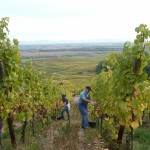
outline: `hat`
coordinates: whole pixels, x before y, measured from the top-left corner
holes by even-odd
[[[92,90],[90,86],[86,86],[86,90],[87,88],[89,91],[93,91]]]
[[[64,93],[62,93],[61,96],[66,96],[66,94]]]

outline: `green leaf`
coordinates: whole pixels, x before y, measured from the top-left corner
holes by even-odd
[[[12,92],[8,94],[8,97],[9,99],[13,99],[14,98],[14,94]]]
[[[138,34],[140,31],[139,27],[136,27],[135,30]]]
[[[5,33],[0,32],[0,39],[4,39],[5,35]]]
[[[147,46],[150,50],[150,41],[148,43],[147,41]]]

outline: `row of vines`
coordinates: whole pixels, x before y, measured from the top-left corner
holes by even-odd
[[[147,25],[142,24],[134,30],[137,32],[136,40],[135,38],[134,43],[126,42],[124,46],[123,52],[119,53],[111,53],[109,57],[104,61],[103,66],[103,71],[94,79],[92,83],[93,91],[93,98],[97,104],[91,111],[91,115],[103,118],[103,128],[110,134],[112,139],[118,143],[117,145],[121,145],[125,131],[126,132],[133,134],[135,129],[142,125],[144,112],[148,112],[150,109],[150,80],[148,77],[147,73],[144,72],[144,69],[147,65],[150,58],[149,52],[150,46],[150,31],[147,27]]]
[[[0,22],[0,88],[0,142],[0,146],[3,147],[2,132],[3,125],[4,123],[8,125],[9,132],[11,140],[12,147],[16,148],[17,144],[15,132],[13,124],[15,121],[23,124],[22,131],[22,140],[24,143],[25,135],[25,131],[27,123],[31,121],[33,133],[34,133],[34,123],[36,118],[42,122],[42,123],[46,122],[47,117],[52,114],[52,110],[56,107],[56,103],[60,98],[61,92],[66,92],[66,88],[63,89],[61,85],[55,84],[50,80],[52,79],[44,78],[44,74],[38,71],[33,67],[31,59],[27,64],[22,64],[19,49],[19,42],[15,38],[12,43],[8,37],[9,31],[8,26],[9,18],[2,18]]]

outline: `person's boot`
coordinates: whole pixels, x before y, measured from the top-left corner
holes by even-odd
[[[64,118],[64,116],[61,116],[61,120],[65,119]]]
[[[60,120],[63,120],[64,118],[64,116],[61,116],[56,119]]]
[[[86,132],[88,128],[84,128],[84,132]]]

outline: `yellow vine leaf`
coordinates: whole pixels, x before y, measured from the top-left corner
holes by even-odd
[[[119,124],[123,126],[127,124],[126,123],[124,120],[120,120],[119,123]]]
[[[131,123],[130,122],[128,119],[126,122],[126,127],[129,127]]]
[[[144,111],[145,109],[145,108],[144,104],[141,104],[141,111]]]
[[[108,117],[104,119],[107,121],[109,121],[109,117]]]
[[[0,106],[0,110],[3,110],[5,108],[2,106]]]
[[[134,129],[138,128],[139,127],[139,123],[134,121],[134,122],[131,123],[131,127]]]
[[[112,139],[117,139],[118,137],[118,135],[114,133],[114,134],[111,135]]]
[[[6,112],[9,113],[10,111],[10,109],[6,109]]]

